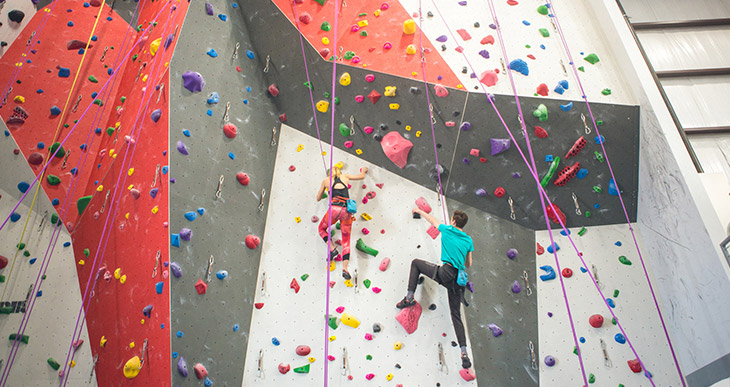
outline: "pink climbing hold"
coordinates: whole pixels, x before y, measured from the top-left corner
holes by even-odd
[[[434,240],[439,236],[440,232],[437,228],[432,225],[428,228],[427,233]]]
[[[408,155],[413,146],[413,144],[408,140],[402,137],[400,133],[396,131],[391,131],[382,138],[381,145],[386,156],[395,164],[400,168],[403,169],[407,163]]]
[[[315,215],[314,214],[311,218],[312,223],[315,223],[319,221],[319,217]]]
[[[134,200],[138,199],[140,196],[140,191],[135,188],[134,188],[130,190],[130,193]]]
[[[339,313],[344,313],[342,312],[346,309],[342,306],[340,306],[336,308],[336,312]]]
[[[481,39],[480,43],[483,45],[488,44],[494,44],[495,42],[495,40],[493,36],[491,35],[489,35]]]
[[[364,337],[366,340],[371,341],[373,338],[372,334],[370,333],[366,333]]]
[[[372,291],[377,294],[381,292],[382,290],[382,289],[378,287],[374,287],[373,286]]]
[[[330,361],[334,361],[335,359],[336,358],[332,355],[328,355],[327,358]]]
[[[464,29],[458,29],[456,32],[459,34],[462,39],[462,40],[467,41],[471,39],[472,38],[470,34]]]
[[[422,307],[417,301],[414,306],[403,309],[397,314],[396,319],[403,327],[408,334],[411,334],[417,330],[418,326],[418,322],[420,318],[422,311]]]
[[[365,80],[369,83],[373,82],[375,80],[375,76],[372,74],[368,74],[365,76]]]
[[[285,374],[289,372],[290,368],[290,365],[288,364],[279,363],[278,369],[281,374]]]
[[[346,141],[344,144],[345,147],[348,148],[348,149],[353,147],[354,143],[353,141]]]
[[[496,85],[498,78],[497,73],[492,70],[487,70],[482,73],[480,77],[480,82],[489,87]]]
[[[370,232],[367,228],[363,227],[365,228],[361,228],[363,229],[361,230],[364,235],[368,235]]]
[[[429,214],[432,210],[430,206],[423,197],[419,197],[415,202],[416,206],[423,211]]]
[[[384,258],[381,262],[379,266],[379,270],[384,272],[385,271],[388,269],[390,262],[390,258]]]
[[[277,97],[279,94],[279,90],[276,84],[271,84],[268,88],[268,92],[272,95],[270,96]]]
[[[289,169],[290,172],[294,172],[296,169],[297,168],[293,165],[290,165],[288,169]]]
[[[240,184],[245,186],[249,184],[250,180],[249,176],[246,173],[242,172],[238,172],[236,175],[236,177],[238,181]]]
[[[245,242],[246,246],[250,249],[254,249],[258,247],[260,243],[260,239],[259,237],[252,234],[250,234],[245,237]]]
[[[548,86],[544,83],[543,83],[539,85],[536,90],[536,93],[542,96],[547,96],[549,91]]]
[[[202,379],[208,376],[208,372],[206,368],[200,363],[196,363],[193,368],[196,376],[198,379]]]
[[[453,121],[447,121],[446,123],[445,121],[445,126],[448,127],[453,127],[457,124]]]
[[[294,277],[290,283],[290,288],[293,289],[297,294],[300,290],[300,286]]]
[[[237,135],[237,128],[235,125],[228,123],[223,126],[223,131],[226,137],[231,138],[235,138]]]
[[[371,380],[373,379],[375,375],[372,373],[370,373],[365,376],[367,380]]]
[[[474,148],[470,150],[470,155],[475,157],[479,157],[480,153],[480,150]]]
[[[305,345],[300,345],[296,347],[296,354],[300,356],[306,356],[310,354],[311,350],[311,349],[309,346]]]
[[[437,85],[434,85],[434,90],[435,94],[439,97],[446,97],[449,95],[449,91],[443,86],[439,84],[435,84]]]
[[[364,101],[365,97],[362,95],[356,95],[355,98],[356,102],[361,103]]]
[[[460,376],[466,381],[471,381],[475,379],[476,378],[473,369],[464,369],[462,368],[459,372]]]
[[[371,126],[365,126],[363,129],[366,134],[371,134],[373,132],[374,128]]]

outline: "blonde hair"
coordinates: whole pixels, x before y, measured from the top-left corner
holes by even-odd
[[[340,177],[342,173],[341,169],[336,166],[333,166],[332,169],[332,173],[334,177]]]

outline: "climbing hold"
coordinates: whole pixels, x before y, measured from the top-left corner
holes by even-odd
[[[193,368],[196,376],[198,379],[202,379],[206,377],[208,375],[208,371],[207,370],[202,364],[198,363],[196,364],[195,364]]]
[[[403,33],[407,35],[411,35],[415,33],[416,29],[416,24],[414,20],[413,19],[409,19],[403,22]]]
[[[636,373],[640,373],[642,371],[642,367],[641,364],[638,359],[635,359],[627,361],[627,363],[632,372]]]
[[[215,58],[219,55],[218,54],[215,50],[211,48],[210,50],[206,52],[206,54],[213,58]]]
[[[539,268],[545,272],[545,274],[539,276],[542,281],[548,281],[556,278],[556,275],[554,270],[551,266],[547,265],[544,265]]]
[[[398,341],[397,340],[394,344],[394,349],[397,350],[398,350],[402,349],[403,345],[402,342]]]
[[[329,106],[329,102],[324,100],[321,100],[317,102],[316,107],[317,110],[322,113],[326,113],[328,109]]]
[[[564,268],[561,273],[564,278],[568,278],[572,277],[573,273],[573,271],[569,268]]]
[[[278,96],[280,92],[276,84],[272,83],[273,84],[269,85],[267,89],[269,93],[272,97],[276,97]]]
[[[511,287],[511,291],[516,294],[521,292],[521,286],[519,282],[520,281],[515,280],[512,285]]]
[[[502,198],[506,193],[505,189],[502,187],[497,187],[494,192],[494,195],[499,198]]]
[[[207,291],[207,289],[208,285],[202,279],[198,279],[194,286],[198,294],[201,295],[205,294]]]
[[[184,155],[188,155],[189,153],[187,146],[184,144],[182,140],[178,140],[177,145],[176,147],[179,152]]]
[[[34,152],[29,155],[27,159],[29,164],[34,165],[38,165],[42,164],[44,160],[44,156],[40,153],[38,152]]]
[[[563,186],[573,178],[578,172],[581,166],[579,162],[575,162],[573,165],[564,168],[558,175],[558,176],[554,182],[554,185],[559,186]]]
[[[490,139],[491,151],[491,155],[494,156],[503,152],[509,149],[511,145],[510,139],[500,139],[492,138]]]
[[[56,175],[49,174],[47,177],[47,181],[49,185],[54,186],[60,184],[61,181],[59,177],[55,176]]]
[[[548,113],[547,108],[544,104],[539,104],[541,105],[538,105],[537,109],[533,111],[533,115],[538,118],[541,122],[547,121],[548,117]]]
[[[305,366],[298,367],[293,369],[294,372],[297,373],[303,373],[308,374],[310,370],[310,364],[306,364]]]
[[[536,90],[536,93],[542,96],[547,96],[548,94],[548,88],[546,84],[544,83],[543,83],[539,85]]]
[[[196,72],[190,71],[186,71],[182,76],[185,88],[192,92],[198,92],[202,91],[203,87],[205,86],[205,82],[201,74]]]
[[[180,357],[177,364],[177,369],[180,374],[184,377],[187,377],[189,373],[188,374],[187,364],[183,356],[180,356]]]
[[[296,347],[296,354],[300,356],[307,356],[311,352],[311,348],[309,346],[305,345],[300,345]]]
[[[600,328],[603,324],[604,320],[603,316],[599,314],[594,314],[589,317],[589,323],[592,327],[596,328]]]
[[[625,256],[620,256],[618,259],[620,263],[621,263],[628,266],[632,265],[632,262]]]
[[[246,246],[250,249],[254,249],[258,247],[260,243],[260,239],[259,237],[252,234],[250,234],[245,237],[245,242]]]
[[[229,138],[235,138],[237,135],[237,127],[232,124],[228,123],[223,126],[223,131],[225,136]]]
[[[417,52],[416,49],[415,45],[411,44],[407,46],[406,50],[406,54],[409,55],[413,55]]]
[[[600,61],[600,60],[596,54],[594,53],[592,53],[583,58],[585,60],[592,64],[594,64]]]
[[[606,88],[601,91],[602,94],[607,96],[612,94],[611,89],[607,88]]]
[[[278,369],[281,374],[285,374],[289,372],[290,370],[290,365],[288,364],[280,363],[278,367]]]
[[[516,256],[517,258],[518,253],[517,249],[511,248],[506,252],[506,254],[509,259],[514,259]]]
[[[422,307],[417,301],[414,306],[407,308],[403,309],[397,314],[396,319],[406,331],[409,335],[416,331],[418,327],[418,323],[422,312]]]
[[[387,157],[400,168],[403,169],[406,165],[409,153],[413,146],[413,143],[402,137],[400,133],[396,131],[391,131],[384,136],[381,142],[381,146],[386,156]],[[349,127],[348,132],[349,134]]]
[[[9,20],[16,23],[21,23],[25,16],[24,12],[23,12],[19,10],[11,10],[7,15]]]
[[[340,319],[342,323],[343,324],[352,327],[352,328],[356,328],[360,325],[360,321],[356,318],[348,313],[343,313]]]
[[[567,159],[571,157],[575,157],[585,146],[588,143],[582,135],[580,138],[576,140],[576,141],[567,154],[566,153],[565,159]]]
[[[618,343],[621,344],[625,344],[626,342],[626,340],[623,334],[619,333],[618,333],[614,336],[614,340]]]
[[[60,368],[60,364],[55,360],[53,358],[49,358],[48,357],[47,362],[54,370],[58,370]]]
[[[520,59],[513,59],[509,64],[508,68],[512,70],[516,71],[526,76],[530,75],[529,74],[529,69],[527,64],[524,60]]]
[[[477,377],[476,376],[474,372],[473,369],[469,368],[470,369],[463,369],[463,368],[459,370],[459,372],[460,376],[466,381],[468,382],[473,380]]]
[[[78,199],[77,202],[77,208],[79,215],[81,215],[88,205],[91,200],[92,196],[90,194],[89,196],[85,196]]]
[[[160,120],[162,113],[161,109],[156,109],[151,113],[151,117],[152,121],[156,123],[157,122]]]
[[[503,334],[503,329],[496,325],[497,324],[490,323],[489,325],[488,323],[488,328],[491,330],[494,337],[497,337]]]
[[[556,360],[553,356],[549,355],[544,358],[544,362],[546,366],[551,367],[555,365],[556,361]]]
[[[449,95],[449,91],[443,86],[439,84],[435,84],[434,87],[434,91],[437,96],[440,97],[444,98],[448,96]]]
[[[381,262],[379,266],[380,271],[386,271],[389,266],[390,262],[390,258],[384,258]]]
[[[297,293],[298,293],[300,289],[300,286],[294,277],[290,283],[290,288],[294,290],[296,294]]]
[[[547,210],[548,217],[553,223],[560,224],[566,224],[566,216],[556,204],[551,204],[553,205],[548,206],[546,210]]]
[[[608,191],[609,195],[616,196],[619,194],[618,188],[613,178],[609,181]]]
[[[395,86],[386,86],[385,89],[384,95],[387,97],[395,97],[396,95],[397,87]]]
[[[560,107],[561,110],[566,112],[571,110],[573,107],[573,102],[569,102],[568,104],[561,104]]]
[[[249,184],[250,180],[249,176],[246,173],[242,172],[238,172],[236,175],[236,177],[238,181],[240,184],[245,186]]]
[[[210,93],[206,101],[209,104],[217,104],[219,101],[219,96],[217,92]]]

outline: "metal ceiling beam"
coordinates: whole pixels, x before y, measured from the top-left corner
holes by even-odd
[[[671,70],[665,71],[656,71],[656,75],[660,78],[664,79],[667,78],[688,77],[711,76],[730,75],[730,67],[725,67],[721,68],[714,68],[692,69]]]
[[[643,22],[631,23],[631,26],[637,31],[657,29],[678,28],[690,28],[714,26],[730,26],[730,18],[719,18],[715,19],[708,19],[686,20],[669,21]]]

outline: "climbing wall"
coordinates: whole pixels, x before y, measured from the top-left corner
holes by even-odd
[[[50,357],[59,363],[63,362],[70,345],[63,333],[73,330],[81,303],[81,296],[77,286],[77,275],[74,269],[74,254],[69,233],[63,228],[54,249],[55,253],[49,259],[45,253],[49,246],[54,226],[51,222],[51,216],[56,213],[44,191],[40,191],[32,215],[28,220],[30,201],[22,203],[14,213],[18,215],[12,218],[0,234],[0,256],[7,258],[7,265],[0,269],[2,296],[0,300],[0,307],[9,307],[10,314],[0,314],[0,335],[4,340],[12,334],[18,334],[22,321],[29,315],[21,331],[28,339],[28,343],[18,342],[11,371],[5,371],[14,341],[5,341],[0,348],[0,358],[4,359],[0,372],[7,377],[8,385],[52,386],[58,384],[58,373],[46,363]],[[13,152],[19,149],[4,124],[0,122],[0,163],[5,171],[0,182],[0,214],[10,214],[22,194],[23,183],[30,183],[34,177],[22,154]],[[73,385],[96,385],[96,381],[88,379],[91,369],[92,359],[88,333],[84,327],[79,338],[84,341],[76,353],[76,366],[69,382]],[[22,241],[25,245],[22,249],[17,248],[27,220],[27,229]],[[39,280],[39,271],[44,263],[48,266],[44,271],[45,280]],[[31,298],[32,293],[38,297]]]
[[[681,384],[644,274],[634,243],[626,225],[591,227],[583,235],[579,235],[580,228],[570,228],[571,236],[608,300],[623,327],[625,336],[612,321],[612,317],[589,275],[581,269],[582,265],[567,237],[554,230],[555,243],[560,247],[557,253],[562,270],[570,269],[573,274],[569,277],[563,276],[587,375],[593,375],[596,385],[614,385],[651,386],[649,380],[645,378],[643,372],[633,373],[626,362],[636,358],[625,338],[630,341],[647,370],[652,374],[656,385],[676,386]],[[539,354],[541,385],[546,386],[562,386],[567,383],[578,384],[583,382],[577,356],[573,353],[574,341],[568,326],[570,324],[563,299],[559,279],[537,280],[539,301],[538,306],[540,347]],[[546,251],[536,256],[537,276],[549,274],[540,267],[548,266],[557,272],[553,255]],[[543,246],[550,246],[549,234],[544,231],[537,231],[536,241]],[[593,315],[602,315],[603,325],[597,328],[588,323]],[[548,355],[556,361],[552,367],[545,364]],[[609,363],[605,360],[601,340],[604,344]]]
[[[31,19],[36,10],[34,4],[29,0],[14,1],[10,2],[6,0],[1,6],[0,15],[0,59],[4,55],[7,50]]]
[[[349,270],[353,278],[351,287],[343,282],[341,261],[331,273],[330,315],[341,319],[348,314],[359,320],[359,326],[354,328],[342,322],[329,333],[329,354],[335,358],[328,360],[324,351],[327,250],[318,233],[319,222],[312,222],[312,216],[321,217],[327,210],[327,202],[314,200],[320,183],[326,177],[318,140],[282,124],[266,230],[261,247],[262,256],[258,274],[255,302],[242,385],[272,385],[289,384],[322,385],[324,381],[323,367],[329,367],[329,384],[338,385],[346,383],[350,376],[358,384],[366,383],[368,374],[373,374],[372,381],[379,385],[387,383],[389,373],[394,383],[425,384],[436,382],[451,386],[466,385],[457,372],[461,367],[459,348],[451,345],[455,337],[450,318],[446,290],[428,279],[418,288],[414,298],[424,307],[417,330],[409,336],[395,318],[399,311],[394,305],[405,295],[411,259],[418,258],[440,264],[440,239],[434,240],[426,233],[428,225],[423,219],[413,219],[410,211],[419,197],[428,198],[437,219],[443,221],[443,210],[436,203],[434,192],[409,182],[367,161],[338,150],[334,154],[335,162],[344,162],[344,172],[354,174],[362,167],[370,168],[364,181],[351,181],[350,197],[358,199],[358,219],[353,223],[351,238],[352,249]],[[310,364],[309,374],[304,375],[292,372],[282,375],[278,369],[280,362],[293,368]],[[378,251],[377,256],[370,256],[354,248],[358,239]],[[448,371],[439,371],[438,343],[442,343]],[[308,356],[298,356],[295,351],[297,345],[308,345],[312,351]],[[347,348],[349,372],[342,373],[343,348]],[[384,258],[390,258],[390,265],[384,272],[378,268]],[[263,351],[263,377],[258,374],[259,356]],[[362,197],[373,191],[375,196],[363,204]],[[291,288],[292,279],[301,287],[298,292]],[[381,332],[373,332],[375,322],[382,326]],[[465,229],[476,237],[478,228]],[[400,351],[393,348],[397,342],[403,343]],[[362,218],[366,213],[373,218],[367,221]],[[330,147],[323,143],[328,153]]]
[[[259,52],[250,42],[246,24],[235,3],[220,0],[212,2],[211,16],[202,3],[196,3],[188,14],[171,68],[171,104],[170,143],[171,159],[170,232],[173,236],[170,257],[181,268],[182,277],[172,279],[171,299],[173,384],[193,383],[197,380],[192,367],[199,363],[206,367],[211,382],[239,386],[248,342],[250,321],[261,249],[248,249],[243,241],[248,234],[263,237],[273,169],[277,147],[272,140],[272,129],[278,129],[278,122],[261,76],[267,54]],[[188,71],[200,73],[206,82],[201,91],[193,92],[185,88],[183,76]],[[230,139],[224,132],[225,123],[234,124],[236,136]],[[188,364],[189,374],[186,378],[177,370],[182,358]],[[206,294],[198,294],[195,285],[201,279],[207,286]],[[247,174],[247,185],[242,185],[236,177],[239,172]],[[214,260],[208,283],[206,276],[210,257]],[[211,93],[216,93],[218,100],[206,103]],[[239,42],[236,60],[231,58]],[[220,197],[215,196],[221,182]],[[226,120],[226,105],[230,102]]]
[[[438,184],[435,172],[436,156],[446,172],[441,176],[447,195],[482,210],[510,220],[508,197],[513,197],[516,222],[528,228],[545,228],[542,210],[524,162],[514,145],[505,152],[493,155],[491,140],[510,138],[484,94],[463,92],[457,89],[440,89],[442,97],[436,96],[434,85],[428,86],[434,114],[435,150],[428,111],[429,107],[423,82],[338,63],[336,98],[340,101],[336,111],[336,129],[354,120],[354,134],[343,137],[337,129],[335,146],[352,154],[357,154],[409,180],[434,189]],[[563,187],[548,184],[547,192],[568,217],[568,222],[589,225],[626,222],[618,198],[607,194],[610,177],[593,129],[587,135],[580,114],[589,114],[584,103],[545,98],[523,97],[521,101],[540,177],[546,175],[551,166],[550,157],[563,159],[555,174],[578,161],[588,174],[582,179],[574,178]],[[296,27],[273,6],[253,4],[243,9],[257,7],[257,15],[244,13],[251,25],[252,38],[259,50],[271,56],[272,70],[265,75],[266,82],[277,85],[281,92],[276,98],[277,114],[284,114],[292,126],[316,137],[317,125],[321,134],[329,133],[330,107],[312,117],[309,92]],[[591,108],[602,125],[605,149],[610,153],[631,219],[635,219],[639,124],[638,106],[591,103]],[[331,90],[332,66],[304,41],[314,102],[327,101]],[[404,168],[400,169],[384,156],[378,138],[395,129],[404,130],[405,137],[414,144]],[[512,95],[495,95],[495,103],[525,152],[524,138],[518,130],[517,109]],[[587,145],[576,157],[565,161],[565,155],[582,135]],[[576,194],[580,206],[591,214],[582,218],[573,215],[574,202],[571,193]],[[547,110],[547,121],[541,121],[531,113],[542,103]],[[544,128],[549,137],[539,139],[534,133],[536,125]],[[339,85],[339,80],[346,72],[351,80],[348,86]],[[395,97],[384,96],[388,86],[396,86]],[[501,186],[507,194],[499,197],[494,193]],[[401,22],[393,20],[390,27],[401,29]],[[376,104],[371,102],[372,93],[379,95]],[[594,66],[586,62],[586,66],[599,68],[601,61]],[[350,149],[345,146],[346,141],[352,141]]]
[[[463,204],[453,199],[446,199],[449,210],[460,210],[469,214],[469,222],[466,228],[474,238],[475,249],[472,267],[468,271],[470,280],[474,282],[474,292],[466,294],[469,305],[465,310],[466,321],[470,329],[470,339],[475,360],[474,365],[477,375],[490,375],[480,379],[479,385],[490,386],[513,385],[526,386],[539,385],[539,373],[532,363],[530,342],[537,354],[539,341],[538,336],[537,292],[533,250],[535,239],[534,231]],[[496,337],[491,329],[496,329],[493,324],[504,332]]]

